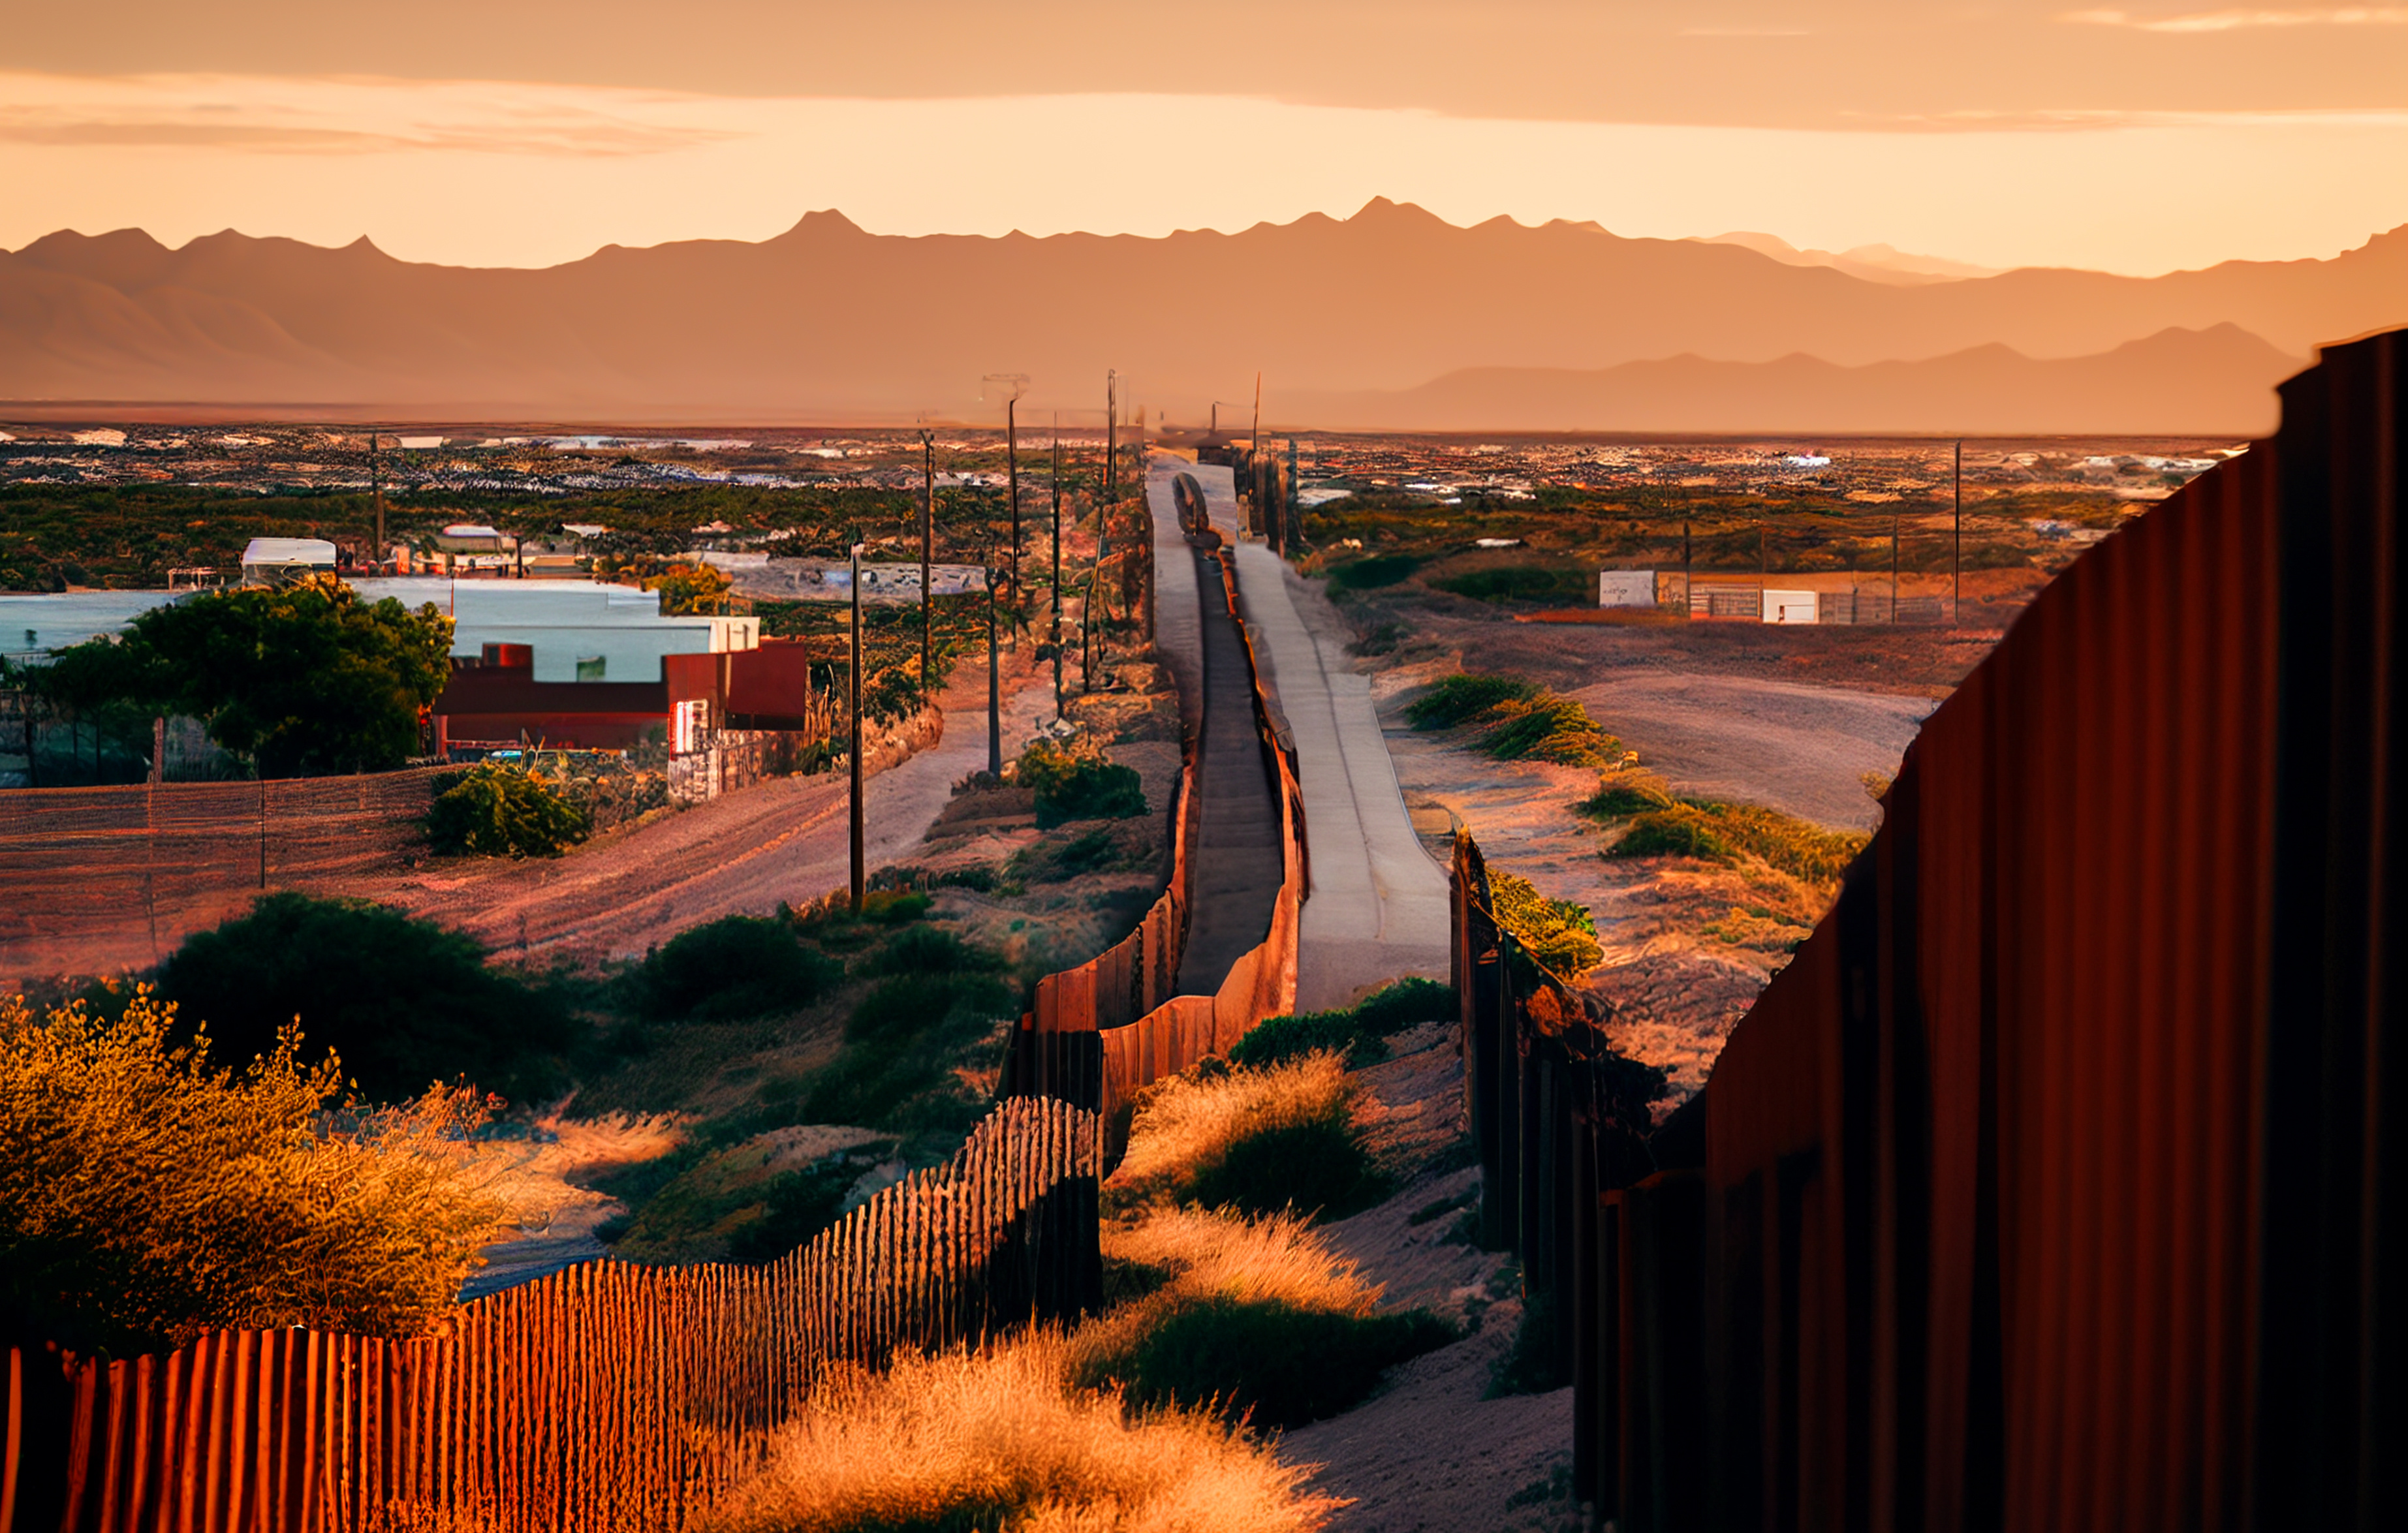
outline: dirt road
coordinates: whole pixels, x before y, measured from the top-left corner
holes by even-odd
[[[378,888],[351,889],[470,933],[507,955],[573,957],[581,960],[636,957],[687,927],[727,914],[769,914],[781,901],[797,905],[846,884],[850,867],[847,782],[840,773],[767,781],[556,860],[470,865],[410,874]],[[958,780],[987,766],[983,666],[979,678],[949,689],[942,742],[867,780],[866,792],[866,853],[870,868],[910,860]],[[1007,694],[1002,739],[1012,756],[1054,711],[1050,683],[1024,681]]]

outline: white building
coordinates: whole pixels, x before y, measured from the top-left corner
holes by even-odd
[[[452,656],[475,659],[488,644],[525,644],[533,650],[535,681],[656,681],[663,679],[662,657],[675,653],[716,653],[757,649],[760,621],[752,617],[663,615],[658,592],[588,580],[453,580],[438,577],[390,577],[351,580],[363,600],[394,598],[412,609],[429,604],[455,621]]]

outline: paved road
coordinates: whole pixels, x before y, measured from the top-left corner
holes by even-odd
[[[1203,710],[1197,791],[1200,806],[1194,853],[1189,928],[1177,981],[1177,994],[1215,994],[1237,958],[1264,940],[1283,877],[1278,786],[1262,749],[1242,642],[1211,558],[1182,548],[1179,554],[1194,573],[1201,599]]]
[[[1443,978],[1448,968],[1449,926],[1445,873],[1431,861],[1412,830],[1365,678],[1355,673],[1343,650],[1343,627],[1316,589],[1297,579],[1264,544],[1240,543],[1236,556],[1245,618],[1258,630],[1257,652],[1297,746],[1312,874],[1311,895],[1302,911],[1297,1007],[1317,1010],[1345,1005],[1366,989],[1412,973]],[[1193,472],[1205,490],[1215,525],[1235,541],[1240,523],[1230,471],[1157,453],[1149,468],[1149,490],[1158,529],[1168,517],[1176,532],[1168,482],[1178,472]]]

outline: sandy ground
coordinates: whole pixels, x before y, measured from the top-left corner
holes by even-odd
[[[431,867],[378,887],[350,889],[470,932],[508,955],[595,959],[634,957],[692,925],[728,914],[769,914],[781,901],[797,906],[846,884],[850,872],[848,791],[843,774],[770,780],[601,841],[556,860]],[[866,786],[866,856],[870,868],[916,859],[924,831],[950,799],[953,784],[988,765],[983,666],[965,666],[945,699],[945,728],[940,743],[869,778]],[[1005,694],[1004,751],[1010,760],[1054,712],[1050,681],[1021,676]]]
[[[1385,1285],[1385,1307],[1424,1306],[1468,1325],[1464,1340],[1393,1369],[1375,1397],[1343,1415],[1290,1432],[1281,1442],[1283,1459],[1319,1465],[1313,1488],[1354,1500],[1330,1525],[1348,1533],[1478,1533],[1563,1528],[1574,1509],[1536,1493],[1570,1456],[1571,1391],[1483,1399],[1497,1363],[1512,1347],[1522,1311],[1501,1255],[1478,1251],[1455,1239],[1452,1211],[1413,1223],[1414,1215],[1459,1198],[1479,1182],[1476,1168],[1416,1175],[1384,1204],[1326,1227],[1332,1247],[1361,1264],[1366,1276]],[[1375,1143],[1386,1153],[1419,1158],[1463,1133],[1461,1068],[1451,1027],[1433,1024],[1393,1040],[1398,1057],[1360,1073]]]

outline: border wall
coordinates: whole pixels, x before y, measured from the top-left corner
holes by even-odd
[[[1475,847],[1458,851],[1454,908],[1468,1086],[1492,1200],[1488,1230],[1567,1314],[1573,1349],[1577,1492],[1618,1529],[2359,1529],[2393,1525],[2408,1497],[2408,1147],[2398,1062],[2408,1055],[2408,907],[2392,885],[2408,863],[2408,331],[2337,346],[2284,387],[2282,430],[2077,560],[1924,726],[1885,802],[1885,824],[1844,881],[1840,901],[1734,1032],[1703,1091],[1642,1143],[1611,1110],[1610,1081],[1555,985],[1517,968],[1488,911]]]
[[[1171,877],[1165,891],[1129,937],[1085,965],[1039,980],[1032,1010],[1023,1017],[1005,1062],[1002,1089],[1009,1094],[1058,1096],[1102,1113],[1108,1123],[1136,1089],[1227,1050],[1257,1023],[1294,1009],[1300,906],[1307,888],[1301,807],[1292,744],[1283,741],[1266,699],[1252,639],[1238,617],[1234,568],[1225,551],[1216,561],[1243,651],[1258,739],[1279,799],[1283,877],[1262,942],[1240,955],[1213,995],[1173,996],[1193,895],[1197,818],[1196,761],[1192,742],[1182,775]],[[1204,622],[1226,621],[1207,612]]]

